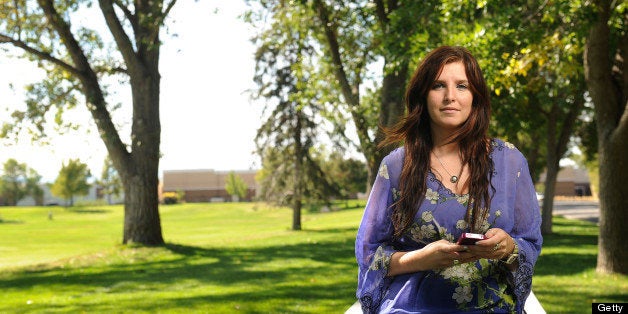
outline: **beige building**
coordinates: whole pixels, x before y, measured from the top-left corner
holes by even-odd
[[[166,170],[163,172],[162,187],[162,192],[176,192],[180,191],[184,193],[184,200],[187,202],[207,202],[232,201],[232,198],[225,189],[226,180],[231,171],[217,171],[209,169],[200,169],[196,170]],[[258,187],[255,178],[257,170],[246,170],[244,171],[234,171],[236,175],[240,176],[248,186],[248,191],[244,201],[251,201],[255,197]]]
[[[587,170],[573,167],[574,166],[565,166],[558,172],[555,188],[555,196],[591,196],[590,182]],[[546,173],[545,172],[540,175],[539,183],[545,182]]]

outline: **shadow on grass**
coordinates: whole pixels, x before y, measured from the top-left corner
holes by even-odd
[[[595,233],[589,234],[582,234],[576,233],[572,230],[582,230],[583,226],[586,228],[597,228],[596,226],[579,221],[571,220],[559,220],[553,224],[556,232],[552,234],[544,236],[542,252],[535,267],[535,275],[569,275],[579,273],[596,267],[597,259],[597,250],[591,250],[591,248],[597,246],[598,237]],[[546,253],[559,248],[563,249],[568,248],[576,253]]]
[[[6,220],[0,219],[0,224],[24,224],[24,221],[18,220]]]
[[[193,306],[202,307],[208,304],[224,304],[228,302],[242,302],[249,307],[255,307],[256,302],[290,304],[311,300],[311,303],[328,302],[350,305],[354,300],[356,266],[354,260],[352,241],[339,241],[258,247],[223,248],[203,247],[172,243],[166,244],[165,249],[174,254],[166,254],[168,260],[152,258],[146,260],[110,265],[97,265],[76,269],[55,268],[41,271],[25,271],[0,280],[0,290],[27,290],[33,287],[60,292],[68,288],[68,294],[75,294],[77,290],[87,293],[112,293],[121,294],[138,290],[159,292],[191,283],[195,286],[224,287],[226,291],[206,291],[202,297],[180,293],[164,298],[157,297],[145,310],[175,308]],[[101,311],[110,305],[77,300],[82,311]],[[47,309],[47,305],[32,305],[31,310]],[[282,308],[270,308],[270,312],[286,311]],[[253,292],[250,287],[264,287]],[[140,310],[142,305],[137,304],[132,308]],[[344,273],[346,277],[338,276]]]
[[[102,214],[111,212],[111,210],[97,209],[78,208],[68,207],[66,210],[73,213],[84,214]]]
[[[563,253],[559,254],[548,254],[540,256],[536,265],[535,268],[534,274],[542,276],[545,275],[556,275],[556,276],[577,274],[592,268],[595,268],[597,257],[595,254],[566,254]]]
[[[357,235],[357,228],[349,227],[351,228],[324,228],[320,229],[310,228],[305,228],[301,231],[307,232],[318,233],[327,233],[332,234],[345,233],[349,233]]]

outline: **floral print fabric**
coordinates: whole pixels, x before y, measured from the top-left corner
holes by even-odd
[[[404,149],[400,148],[394,151],[383,160],[368,200],[356,240],[356,256],[359,267],[357,295],[365,313],[444,313],[458,312],[473,313],[499,312],[503,313],[520,312],[530,291],[533,268],[540,251],[542,242],[540,231],[540,211],[525,158],[512,144],[493,139],[493,149],[491,155],[494,165],[492,184],[494,188],[490,211],[482,226],[482,232],[494,227],[502,228],[512,236],[519,246],[519,268],[513,272],[508,271],[501,261],[484,259],[471,263],[462,264],[443,269],[386,277],[392,254],[396,251],[406,251],[419,249],[432,242],[442,239],[454,242],[460,234],[469,230],[464,218],[469,199],[468,195],[456,195],[444,186],[431,172],[427,174],[427,188],[425,198],[410,228],[402,238],[393,241],[393,228],[390,217],[392,203],[400,197],[399,178],[403,163]]]

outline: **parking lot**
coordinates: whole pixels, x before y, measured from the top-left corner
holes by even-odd
[[[595,223],[599,223],[599,202],[595,201],[566,200],[565,200],[558,200],[554,202],[553,214],[556,215],[562,216],[569,219],[578,219],[590,221]]]

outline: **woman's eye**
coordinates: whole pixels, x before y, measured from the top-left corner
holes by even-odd
[[[457,87],[459,89],[467,89],[468,87],[468,85],[464,84],[458,84]]]
[[[444,88],[444,84],[440,83],[435,83],[432,88],[433,89],[439,89]]]

